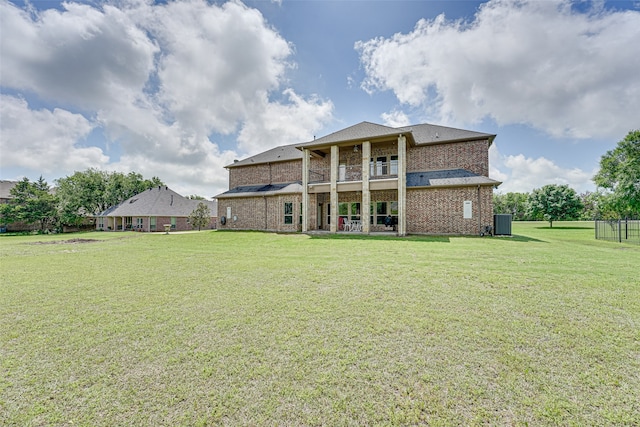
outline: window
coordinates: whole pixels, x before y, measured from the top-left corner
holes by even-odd
[[[376,202],[376,221],[375,223],[379,225],[384,225],[385,219],[387,215],[387,202]]]
[[[330,203],[327,203],[327,224],[330,225],[331,223],[331,207]]]
[[[353,220],[360,220],[360,204],[359,202],[355,202],[350,204],[350,219]]]
[[[379,225],[385,225],[385,218],[389,215],[391,215],[393,221],[397,224],[398,210],[398,201],[383,201],[379,202],[372,203],[370,211],[372,216],[371,217],[371,223]],[[374,214],[375,216],[375,223],[374,220]]]
[[[132,217],[125,217],[125,229],[131,229],[132,227]]]
[[[386,157],[382,156],[384,157],[377,157],[376,164],[376,175],[387,175],[387,166]]]
[[[293,224],[293,203],[289,202],[285,202],[284,205],[284,224]]]
[[[98,220],[98,227],[99,229],[103,229],[104,227],[104,217],[99,217]]]
[[[151,230],[155,230],[156,228],[156,217],[150,217],[150,228]]]
[[[393,175],[397,175],[398,173],[398,156],[396,155],[392,155],[390,158],[390,174]]]
[[[171,229],[175,229],[176,227],[176,217],[171,217]]]
[[[302,207],[303,207],[302,203],[300,203],[299,220],[299,224],[301,225],[303,221],[302,218],[302,214],[303,210]]]
[[[143,227],[143,218],[137,218],[136,225],[136,226],[138,229],[142,229]]]
[[[370,176],[385,176],[389,174],[393,175],[397,175],[398,171],[398,156],[396,155],[389,156],[390,162],[386,156],[382,156],[370,159]]]

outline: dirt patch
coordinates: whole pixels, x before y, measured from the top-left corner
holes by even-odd
[[[75,239],[62,240],[54,241],[42,242],[44,241],[30,243],[35,245],[42,244],[72,244],[91,243],[98,242],[101,240],[93,239],[89,239],[73,238]]]

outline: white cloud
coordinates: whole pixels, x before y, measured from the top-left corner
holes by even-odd
[[[497,188],[500,193],[517,192],[530,192],[534,189],[550,184],[567,185],[578,192],[593,191],[594,185],[592,181],[595,171],[586,172],[578,168],[566,169],[559,166],[552,161],[544,157],[533,158],[527,157],[521,154],[502,156],[494,142],[489,152],[490,160],[490,177],[504,183]]]
[[[0,138],[0,150],[3,154],[0,158],[0,164],[3,168],[12,167],[32,168],[47,173],[65,171],[83,170],[90,167],[97,167],[106,165],[109,159],[99,147],[83,147],[78,142],[86,137],[93,130],[93,125],[81,115],[57,108],[51,111],[45,109],[37,110],[31,110],[25,100],[7,95],[0,95],[0,115],[2,119],[2,138]]]
[[[265,99],[264,104],[257,109],[254,119],[243,126],[238,138],[241,150],[250,154],[254,154],[264,150],[266,144],[271,147],[288,144],[310,141],[313,137],[313,133],[321,128],[326,123],[332,119],[333,105],[331,101],[324,101],[315,96],[307,100],[298,95],[291,89],[286,89],[283,94],[288,98],[288,103],[270,103]]]
[[[62,3],[62,10],[50,9],[38,12],[19,8],[8,2],[0,2],[0,22],[2,29],[0,72],[2,87],[27,99],[31,97],[40,105],[52,106],[53,112],[29,110],[27,103],[21,104],[25,115],[50,123],[49,127],[39,126],[41,139],[47,140],[54,123],[75,119],[63,141],[73,149],[74,159],[63,158],[63,149],[54,158],[62,175],[74,172],[68,165],[83,165],[81,154],[95,162],[87,166],[139,172],[146,176],[157,176],[176,189],[182,186],[186,192],[210,196],[226,189],[227,172],[222,167],[241,155],[289,142],[303,142],[332,118],[333,104],[314,95],[304,97],[289,89],[284,90],[284,99],[271,99],[282,92],[287,72],[292,66],[293,47],[256,11],[235,0],[220,5],[201,0],[155,3],[144,0],[127,0],[102,5]],[[87,137],[92,127],[105,134],[108,144],[121,149],[117,163],[110,163],[99,148],[80,149],[79,139]],[[239,131],[238,147],[223,152],[215,143],[216,135],[232,135]],[[52,160],[29,155],[31,161],[13,165],[32,169],[36,177]],[[7,124],[4,114],[0,126],[3,147],[9,144]],[[15,132],[29,134],[29,121],[12,123]]]
[[[384,125],[392,127],[397,127],[410,126],[411,122],[408,115],[402,111],[398,110],[394,110],[388,113],[383,113],[381,116]]]
[[[607,11],[595,5],[588,12],[577,12],[569,0],[538,1],[492,0],[482,5],[472,22],[447,21],[443,14],[432,20],[420,20],[412,32],[355,43],[367,75],[362,87],[367,91],[392,90],[401,103],[421,108],[430,121],[453,124],[474,123],[488,117],[494,119],[499,125],[526,124],[557,137],[582,138],[615,138],[637,125],[637,113],[640,109],[640,80],[637,76],[640,66],[640,11]]]

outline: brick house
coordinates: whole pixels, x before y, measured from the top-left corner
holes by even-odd
[[[171,231],[185,231],[194,229],[189,223],[188,218],[201,202],[206,204],[211,212],[211,217],[207,228],[215,228],[217,223],[217,201],[197,200],[186,198],[164,186],[157,186],[142,192],[99,214],[96,219],[96,229],[107,231],[121,231],[130,230],[151,232],[158,231],[164,231],[164,224],[171,224]]]
[[[329,232],[354,231],[364,233],[394,231],[399,235],[414,234],[478,234],[493,223],[492,189],[502,183],[488,177],[488,150],[496,135],[427,124],[395,128],[367,122],[358,124],[306,143],[281,146],[226,166],[229,174],[229,190],[217,196],[219,229],[263,230],[284,232],[325,230]]]

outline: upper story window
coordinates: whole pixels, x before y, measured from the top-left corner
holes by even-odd
[[[370,176],[375,177],[393,175],[397,175],[398,171],[398,155],[392,155],[390,156],[380,156],[370,159]]]

